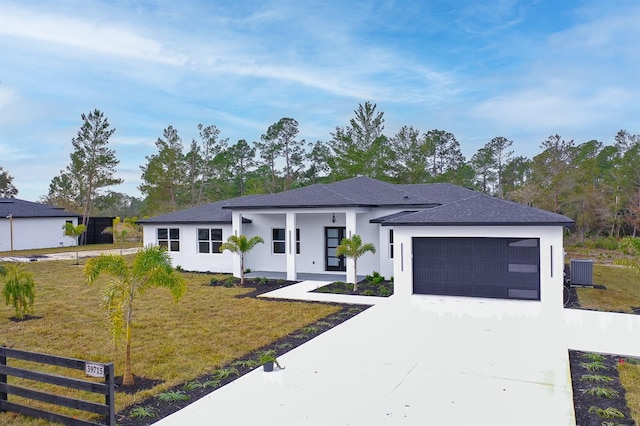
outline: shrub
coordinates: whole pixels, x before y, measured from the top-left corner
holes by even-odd
[[[379,272],[375,271],[370,275],[365,276],[365,280],[372,284],[377,285],[381,283],[385,280],[385,277],[380,274]]]
[[[155,412],[153,408],[147,407],[137,406],[139,407],[134,407],[130,412],[130,417],[133,418],[138,419],[151,418],[156,416]]]
[[[600,238],[595,241],[595,248],[609,250],[617,250],[619,245],[617,239],[612,237],[607,237],[605,238]]]
[[[593,387],[583,390],[582,393],[583,393],[595,396],[609,398],[619,398],[619,392],[614,389],[602,387]]]
[[[191,398],[182,391],[166,391],[158,394],[158,401],[165,403],[170,403],[180,401],[185,401]]]
[[[1,272],[6,271],[5,283],[2,291],[2,295],[5,299],[5,304],[13,306],[16,318],[21,321],[27,315],[32,313],[35,296],[35,282],[32,274],[23,270],[23,265],[18,263],[10,263]]]
[[[588,411],[590,413],[594,413],[603,418],[625,418],[624,414],[619,410],[613,407],[609,407],[605,409],[595,406],[591,406]]]
[[[586,374],[588,375],[582,375],[580,379],[582,381],[588,381],[597,383],[610,382],[614,380],[610,377],[602,375]]]
[[[231,288],[235,286],[235,281],[234,277],[230,277],[226,279],[223,285],[226,288]]]

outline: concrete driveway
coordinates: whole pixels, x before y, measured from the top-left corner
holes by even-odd
[[[235,424],[286,425],[380,424],[441,425],[575,425],[563,314],[550,314],[527,302],[424,296],[416,296],[404,303],[392,297],[282,356],[279,361],[286,369],[269,373],[257,369],[157,423],[162,426],[175,425]]]

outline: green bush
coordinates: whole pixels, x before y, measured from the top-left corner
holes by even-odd
[[[605,238],[599,238],[595,240],[595,248],[599,249],[612,250],[617,250],[619,246],[619,243],[617,239],[612,237],[607,237]]]
[[[231,288],[235,286],[235,279],[234,277],[230,277],[225,280],[224,285],[225,288]]]

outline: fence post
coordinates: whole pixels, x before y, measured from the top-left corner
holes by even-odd
[[[8,394],[5,392],[0,392],[0,412],[4,411],[2,408],[2,401],[7,401],[8,399]],[[6,366],[7,360],[7,359],[1,347],[2,352],[0,352],[0,365],[5,366]],[[7,375],[5,374],[0,374],[0,383],[2,383],[6,384],[7,382]]]
[[[109,408],[109,414],[106,419],[106,424],[110,426],[115,426],[115,387],[114,362],[105,365],[105,382],[108,386],[108,391],[105,397],[105,403]]]

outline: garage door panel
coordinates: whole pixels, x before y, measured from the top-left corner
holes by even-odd
[[[419,294],[449,295],[478,297],[539,300],[540,292],[539,255],[539,243],[538,239],[508,238],[417,238],[413,239],[413,255],[414,293]]]

